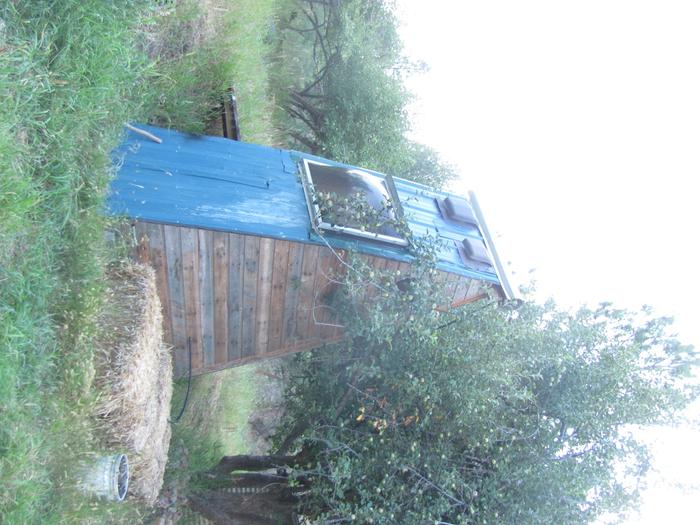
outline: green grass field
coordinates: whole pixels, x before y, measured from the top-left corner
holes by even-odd
[[[193,473],[210,467],[224,455],[242,454],[249,452],[248,432],[247,423],[256,406],[256,386],[253,382],[256,365],[248,365],[193,378],[189,398],[181,420],[173,425],[173,442],[183,441],[188,451],[188,470]],[[172,402],[173,412],[173,419],[178,415],[183,405],[187,384],[184,378],[176,383]],[[179,475],[176,471],[167,475]]]
[[[247,423],[256,407],[257,388],[255,382],[255,365],[248,365],[243,367],[222,371],[222,387],[219,404],[219,409],[216,414],[214,427],[222,447],[222,452],[227,455],[243,454],[249,451]]]
[[[102,277],[106,263],[115,256],[104,242],[105,219],[100,213],[111,172],[109,152],[119,142],[124,121],[150,120],[185,129],[203,128],[208,111],[223,85],[238,85],[241,119],[247,141],[272,142],[275,133],[268,115],[271,102],[267,94],[265,26],[271,21],[275,2],[246,0],[216,3],[225,10],[206,41],[194,41],[185,53],[157,56],[149,53],[148,42],[169,24],[187,25],[200,16],[192,1],[168,15],[144,0],[131,0],[114,4],[97,0],[66,0],[59,2],[28,0],[0,3],[0,249],[0,523],[135,523],[141,510],[134,504],[111,505],[82,498],[73,491],[75,465],[101,447],[93,426],[91,412],[95,398],[93,361],[96,315],[102,302]]]
[[[134,94],[147,63],[135,52],[134,31],[140,20],[125,10],[99,2],[66,2],[52,6],[40,2],[12,3],[0,11],[4,24],[0,72],[0,123],[0,223],[2,227],[0,241],[0,409],[4,421],[0,429],[0,520],[4,523],[59,523],[65,518],[86,522],[95,514],[94,504],[73,494],[72,467],[98,447],[89,416],[93,400],[91,342],[96,328],[93,319],[101,300],[100,276],[108,255],[103,240],[105,221],[99,212],[110,171],[109,152],[119,139],[123,122],[141,111]],[[108,512],[108,505],[101,505],[97,513]]]
[[[149,27],[150,36],[157,41],[150,49],[157,66],[149,80],[149,96],[155,98],[150,105],[152,112],[150,116],[155,123],[197,133],[204,132],[210,119],[216,115],[216,107],[222,94],[230,87],[235,88],[239,104],[239,115],[243,141],[273,145],[277,140],[272,121],[273,100],[269,95],[268,57],[271,51],[269,37],[276,11],[277,0],[180,0],[176,8],[159,17],[156,24]]]

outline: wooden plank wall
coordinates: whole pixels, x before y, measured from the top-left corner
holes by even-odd
[[[191,348],[193,374],[199,374],[244,364],[248,362],[313,348],[342,338],[342,322],[334,318],[332,310],[326,304],[336,285],[332,278],[344,269],[341,260],[346,256],[341,250],[334,252],[325,247],[268,238],[137,221],[134,226],[137,239],[136,258],[154,267],[163,311],[165,340],[174,347],[175,375],[186,375],[188,368],[188,341]],[[463,304],[480,295],[480,282],[442,272],[440,278],[453,305]],[[401,271],[401,276],[410,274],[410,264],[367,255],[366,260],[377,270]],[[368,295],[377,294],[377,288],[368,287]]]

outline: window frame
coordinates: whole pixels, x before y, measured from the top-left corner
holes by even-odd
[[[354,237],[377,241],[399,246],[408,246],[408,242],[402,238],[379,233],[370,232],[351,227],[331,224],[324,221],[319,207],[315,202],[314,196],[316,191],[311,174],[311,165],[335,167],[349,171],[355,171],[375,177],[381,176],[388,195],[391,200],[398,218],[402,216],[400,203],[396,191],[392,191],[393,182],[388,175],[374,173],[355,167],[350,167],[303,158],[301,174],[303,188],[312,225],[317,234],[322,235],[321,230],[344,234]]]

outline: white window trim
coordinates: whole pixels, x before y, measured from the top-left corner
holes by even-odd
[[[321,230],[331,231],[361,238],[383,242],[400,246],[407,246],[408,242],[402,238],[376,233],[365,231],[355,228],[330,224],[322,220],[320,208],[314,201],[315,188],[311,176],[309,164],[324,166],[334,166],[334,165],[304,158],[303,160],[302,183],[312,224],[316,232],[322,236]],[[363,173],[367,172],[352,167],[352,171]],[[392,199],[391,192],[388,192]],[[398,206],[399,202],[394,204]]]

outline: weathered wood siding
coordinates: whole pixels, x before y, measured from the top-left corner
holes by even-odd
[[[174,349],[175,375],[185,375],[188,369],[188,340],[191,348],[193,374],[199,374],[244,364],[248,362],[314,348],[342,337],[342,321],[335,319],[326,301],[336,285],[331,277],[342,271],[343,251],[291,241],[137,221],[134,226],[137,240],[135,257],[155,268],[158,291],[163,308],[165,339]],[[440,277],[452,306],[463,304],[481,296],[481,282],[442,272]],[[400,271],[402,276],[410,273],[410,264],[367,255],[366,261],[378,270]],[[377,293],[376,287],[367,287],[369,297]]]

